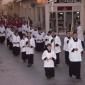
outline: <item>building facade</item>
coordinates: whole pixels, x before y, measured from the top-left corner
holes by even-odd
[[[85,19],[84,14],[85,16],[85,9],[84,11],[85,5],[85,0],[55,0],[55,2],[53,6],[53,13],[51,9],[51,4],[49,3],[45,5],[45,12],[46,18],[45,16],[46,25],[45,23],[46,27],[46,31],[48,31],[50,29],[54,29],[58,32],[66,32],[66,30],[71,29],[72,30],[76,29],[78,21],[79,22],[81,22],[81,24],[83,27],[84,30],[85,28]]]
[[[42,29],[44,29],[47,33],[50,29],[54,29],[58,32],[66,32],[66,30],[70,29],[72,30],[76,28],[77,27],[77,23],[80,21],[83,28],[84,30],[85,28],[84,29],[85,25],[85,19],[84,14],[85,16],[85,9],[84,11],[85,5],[85,0],[55,0],[55,2],[53,6],[53,13],[51,9],[52,9],[51,6],[52,8],[52,4],[48,3],[40,4],[35,3],[37,2],[33,2],[37,0],[29,1],[31,0],[27,1],[29,0],[20,0],[19,2],[10,4],[9,6],[8,4],[5,10],[5,14],[7,14],[11,15],[16,14],[21,17],[25,17],[23,18],[28,19],[29,16],[33,22],[34,25],[38,25],[42,27]]]
[[[33,22],[34,25],[38,25],[42,27],[42,29],[45,29],[45,9],[44,5],[38,4],[37,5],[36,0],[30,0],[32,1],[28,0],[30,1],[26,0],[16,0],[15,2],[11,3],[9,3],[3,6],[3,11],[5,15],[11,15],[12,16],[16,14],[17,16],[22,17],[26,20],[28,20],[28,17],[30,17],[30,18]]]

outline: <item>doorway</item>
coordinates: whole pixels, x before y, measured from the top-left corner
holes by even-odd
[[[57,13],[57,30],[59,33],[62,32],[70,31],[76,29],[77,25],[77,24],[80,20],[80,12],[78,11],[74,12],[70,11],[61,11]]]

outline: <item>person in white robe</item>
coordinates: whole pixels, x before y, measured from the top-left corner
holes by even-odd
[[[53,31],[52,34],[53,39],[51,41],[52,46],[52,50],[54,50],[56,54],[56,58],[57,57],[55,62],[55,66],[58,66],[56,65],[60,64],[60,59],[61,47],[61,40],[59,36],[57,35],[56,31]]]
[[[77,30],[78,38],[82,41],[82,45],[84,49],[84,31],[79,21],[78,24]]]
[[[47,50],[44,51],[42,55],[42,59],[44,64],[45,73],[45,77],[46,75],[47,79],[50,79],[54,77],[55,75],[55,67],[54,62],[56,59],[56,53],[52,50],[51,49],[51,44],[47,44]]]
[[[44,39],[45,43],[45,51],[47,48],[46,49],[47,45],[48,44],[50,43],[51,45],[51,40],[53,39],[51,34],[53,33],[50,31],[45,35]]]
[[[23,34],[23,37],[20,42],[20,47],[21,53],[21,57],[24,63],[25,63],[27,59],[26,54],[26,42],[28,41],[25,34]]]
[[[28,26],[26,22],[25,21],[22,25],[22,34],[25,34],[27,30]]]
[[[70,40],[68,44],[69,58],[70,61],[69,66],[69,76],[72,77],[73,75],[76,76],[77,79],[81,79],[81,73],[80,75],[81,71],[81,67],[82,57],[81,52],[82,54],[83,48],[81,42],[80,38],[79,40],[78,37],[77,32],[74,32],[73,35],[72,39]]]
[[[70,38],[71,40],[71,35],[70,31],[67,31],[66,33],[66,37],[64,39],[64,44],[63,49],[65,52],[65,62],[68,66],[69,64],[69,56],[68,45]]]
[[[43,51],[44,49],[44,38],[43,34],[41,30],[38,30],[38,33],[36,37],[36,51]]]
[[[35,45],[35,41],[31,34],[31,32],[29,32],[28,35],[27,39],[28,37],[28,41],[26,43],[26,54],[28,61],[28,67],[31,67],[34,63],[34,53]]]
[[[12,37],[13,48],[13,52],[14,56],[18,56],[20,53],[20,35],[19,37],[17,30]]]
[[[0,27],[0,43],[3,44],[5,40],[6,32],[4,25],[1,24]]]
[[[23,35],[22,32],[22,24],[18,29],[18,33],[20,37],[21,40]]]
[[[10,30],[11,30],[10,26],[7,26],[6,31],[6,39],[7,47],[9,47],[10,43]]]
[[[33,36],[34,28],[33,26],[30,26],[29,33],[30,31],[32,36]]]
[[[38,29],[35,27],[32,34],[36,42],[36,38],[38,33]]]
[[[8,32],[9,36],[9,49],[13,51],[13,46],[12,39],[13,41],[14,32],[13,28],[10,28]]]

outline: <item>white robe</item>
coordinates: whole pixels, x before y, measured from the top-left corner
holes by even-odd
[[[54,66],[54,62],[52,58],[54,58],[56,61],[56,56],[55,52],[51,50],[50,54],[47,50],[45,50],[42,55],[42,59],[44,62],[44,67],[47,68],[53,68]],[[46,58],[46,59],[45,60],[45,58]]]
[[[51,40],[53,39],[51,35],[50,36],[46,35],[44,39],[45,43],[45,45],[50,44],[51,44]]]
[[[26,52],[26,40],[24,39],[23,38],[20,42],[20,46],[21,52]]]
[[[72,38],[68,39],[68,37],[65,37],[64,40],[64,44],[63,49],[64,51],[68,51],[68,46],[69,40]],[[68,44],[67,42],[68,40]]]
[[[31,31],[30,30],[30,26],[26,26],[28,27],[24,30],[27,32]]]
[[[12,42],[14,34],[14,32],[10,30],[9,31],[9,38],[10,42]]]
[[[33,35],[33,34],[34,29],[31,29],[28,31],[32,33],[32,37]]]
[[[5,27],[3,26],[1,27],[0,28],[0,34],[1,38],[3,36],[5,36]]]
[[[53,39],[55,40],[52,42],[52,50],[56,51],[54,52],[56,53],[60,53],[61,51],[61,41],[59,36],[57,36]],[[60,46],[55,46],[57,44]]]
[[[26,23],[26,25],[22,25],[22,33],[26,33],[27,25]]]
[[[77,29],[78,38],[82,41],[84,41],[83,29],[82,26],[78,26]]]
[[[20,47],[20,37],[18,36],[13,35],[12,38],[13,47]]]
[[[35,31],[34,29],[32,34],[32,36],[33,34],[35,41],[38,33],[38,30]]]
[[[44,42],[44,38],[42,32],[40,36],[39,32],[36,37],[36,41],[37,43],[41,43]]]
[[[27,56],[29,54],[34,54],[35,42],[34,38],[31,37],[30,42],[29,40],[30,46],[29,48],[27,45],[26,48],[26,52]],[[31,47],[32,46],[32,49]]]
[[[9,38],[10,36],[10,28],[6,28],[6,38]]]
[[[69,42],[68,46],[69,54],[69,60],[72,62],[78,62],[82,61],[81,53],[83,50],[81,42],[81,40],[79,38],[77,42],[74,42],[73,37]],[[74,49],[77,48],[79,50],[77,51],[72,52],[73,48]]]

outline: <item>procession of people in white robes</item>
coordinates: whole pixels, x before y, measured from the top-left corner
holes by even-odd
[[[43,31],[42,31],[40,27],[27,26],[29,25],[25,22],[24,22],[21,27],[18,28],[20,29],[13,29],[18,27],[13,27],[9,26],[5,27],[4,25],[0,24],[0,43],[3,44],[4,44],[5,40],[6,40],[7,47],[12,51],[13,55],[17,57],[17,56],[21,55],[21,58],[24,63],[28,63],[27,64],[28,67],[32,67],[32,66],[34,63],[35,52],[37,51],[38,52],[42,52],[42,61],[44,65],[43,66],[45,70],[45,74],[48,79],[53,78],[55,75],[55,67],[57,67],[60,63],[60,56],[61,58],[60,53],[62,52],[61,47],[63,46],[63,49],[65,52],[65,63],[68,65],[69,69],[69,76],[72,77],[73,75],[76,76],[77,79],[81,79],[81,70],[82,54],[84,46],[84,37],[83,33],[82,28],[80,25],[77,27],[77,31],[75,33],[74,31],[72,35],[71,36],[70,31],[67,31],[66,36],[64,38],[64,45],[63,45],[62,44],[60,35],[55,31],[53,30],[48,32],[47,34]]]

